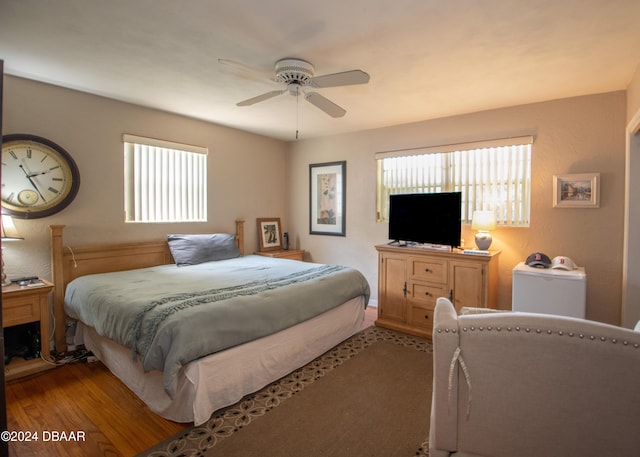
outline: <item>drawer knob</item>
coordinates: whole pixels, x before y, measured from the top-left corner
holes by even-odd
[[[430,296],[431,294],[427,291],[426,290],[424,294],[427,296]]]
[[[429,268],[425,268],[425,272],[429,272],[430,271]]]
[[[429,315],[425,315],[424,318],[428,320],[429,319]]]

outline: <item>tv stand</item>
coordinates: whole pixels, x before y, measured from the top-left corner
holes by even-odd
[[[458,250],[441,250],[410,246],[400,246],[380,245],[375,247],[379,253],[378,274],[378,318],[375,325],[431,339],[432,331],[433,313],[436,299],[442,296],[450,298],[458,312],[463,307],[476,307],[497,308],[498,278],[498,265],[499,251],[489,251],[489,255],[478,255],[466,254]]]

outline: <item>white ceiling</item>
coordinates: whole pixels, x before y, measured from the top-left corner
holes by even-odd
[[[640,0],[327,0],[321,1],[287,0],[0,0],[0,58],[4,60],[6,73],[197,118],[285,140],[294,140],[297,123],[301,139],[380,127],[533,102],[626,89],[640,61]],[[286,94],[250,107],[237,107],[236,102],[280,88],[268,79],[217,62],[219,58],[230,59],[270,73],[275,62],[285,56],[310,60],[318,75],[362,68],[372,77],[368,85],[320,89],[316,90],[348,111],[343,118],[333,119],[304,100]]]

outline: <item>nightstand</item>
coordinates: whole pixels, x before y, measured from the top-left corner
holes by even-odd
[[[304,254],[305,250],[276,250],[278,251],[255,252],[256,255],[278,258],[283,258],[295,260],[303,261]]]
[[[17,357],[4,367],[5,371],[5,377],[7,381],[25,376],[52,368],[54,366],[41,359],[50,360],[49,339],[49,302],[48,297],[54,285],[48,281],[40,279],[37,285],[21,286],[14,284],[2,287],[2,313],[3,328],[34,322],[39,322],[40,338],[40,348],[41,358],[35,358],[28,361]]]

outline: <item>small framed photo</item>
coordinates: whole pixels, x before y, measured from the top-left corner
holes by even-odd
[[[553,175],[553,208],[599,208],[599,187],[600,173],[583,173],[581,174]]]
[[[282,242],[280,218],[257,218],[257,226],[259,238],[259,243],[260,251],[263,252],[278,250],[282,250]]]
[[[346,161],[310,164],[309,172],[310,198],[310,234],[323,235],[346,236],[346,219],[345,215],[346,193]]]

